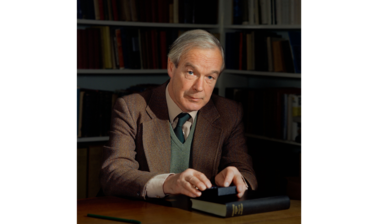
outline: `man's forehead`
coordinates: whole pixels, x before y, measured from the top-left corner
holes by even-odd
[[[185,67],[192,67],[197,68],[202,61],[203,63],[203,60],[208,60],[210,64],[210,65],[214,65],[214,61],[218,60],[221,63],[223,63],[221,52],[217,49],[205,49],[195,48],[188,51],[182,55],[179,61],[179,65],[177,66],[181,65]],[[205,54],[209,51],[216,52],[214,55],[211,55]],[[199,60],[196,60],[198,56],[202,56],[202,55],[206,58],[199,58]]]

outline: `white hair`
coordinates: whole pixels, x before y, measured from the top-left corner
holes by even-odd
[[[222,46],[217,38],[211,34],[204,30],[198,29],[194,29],[196,30],[191,30],[184,33],[176,39],[172,45],[171,44],[170,50],[168,56],[177,68],[181,56],[188,52],[191,48],[209,49],[213,49],[218,48],[222,55],[223,64],[222,62],[221,72],[225,68],[224,56],[224,52]]]

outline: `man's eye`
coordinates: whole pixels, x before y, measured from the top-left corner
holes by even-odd
[[[192,71],[188,71],[189,76],[190,75],[194,75],[194,72]]]

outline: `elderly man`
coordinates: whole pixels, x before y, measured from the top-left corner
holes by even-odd
[[[157,198],[172,194],[182,194],[192,197],[197,197],[214,183],[218,186],[228,187],[232,184],[237,187],[238,197],[242,197],[247,188],[256,189],[257,183],[250,156],[248,154],[243,129],[241,105],[235,102],[219,96],[211,95],[221,72],[224,68],[224,54],[221,44],[214,36],[203,30],[191,30],[181,35],[172,45],[168,57],[168,73],[170,80],[164,84],[152,90],[119,98],[113,108],[109,145],[104,147],[104,161],[101,172],[101,185],[105,195],[124,196],[141,198],[152,197]]]

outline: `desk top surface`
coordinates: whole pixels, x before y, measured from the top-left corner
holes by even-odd
[[[87,217],[88,213],[99,215],[138,220],[142,223],[212,223],[259,223],[268,224],[301,223],[301,201],[295,200],[291,200],[291,205],[289,209],[277,211],[227,218],[223,218],[214,216],[197,211],[188,211],[183,209],[165,206],[144,201],[121,198],[113,197],[99,197],[97,198],[81,199],[77,201],[77,223],[122,223],[116,221]]]

